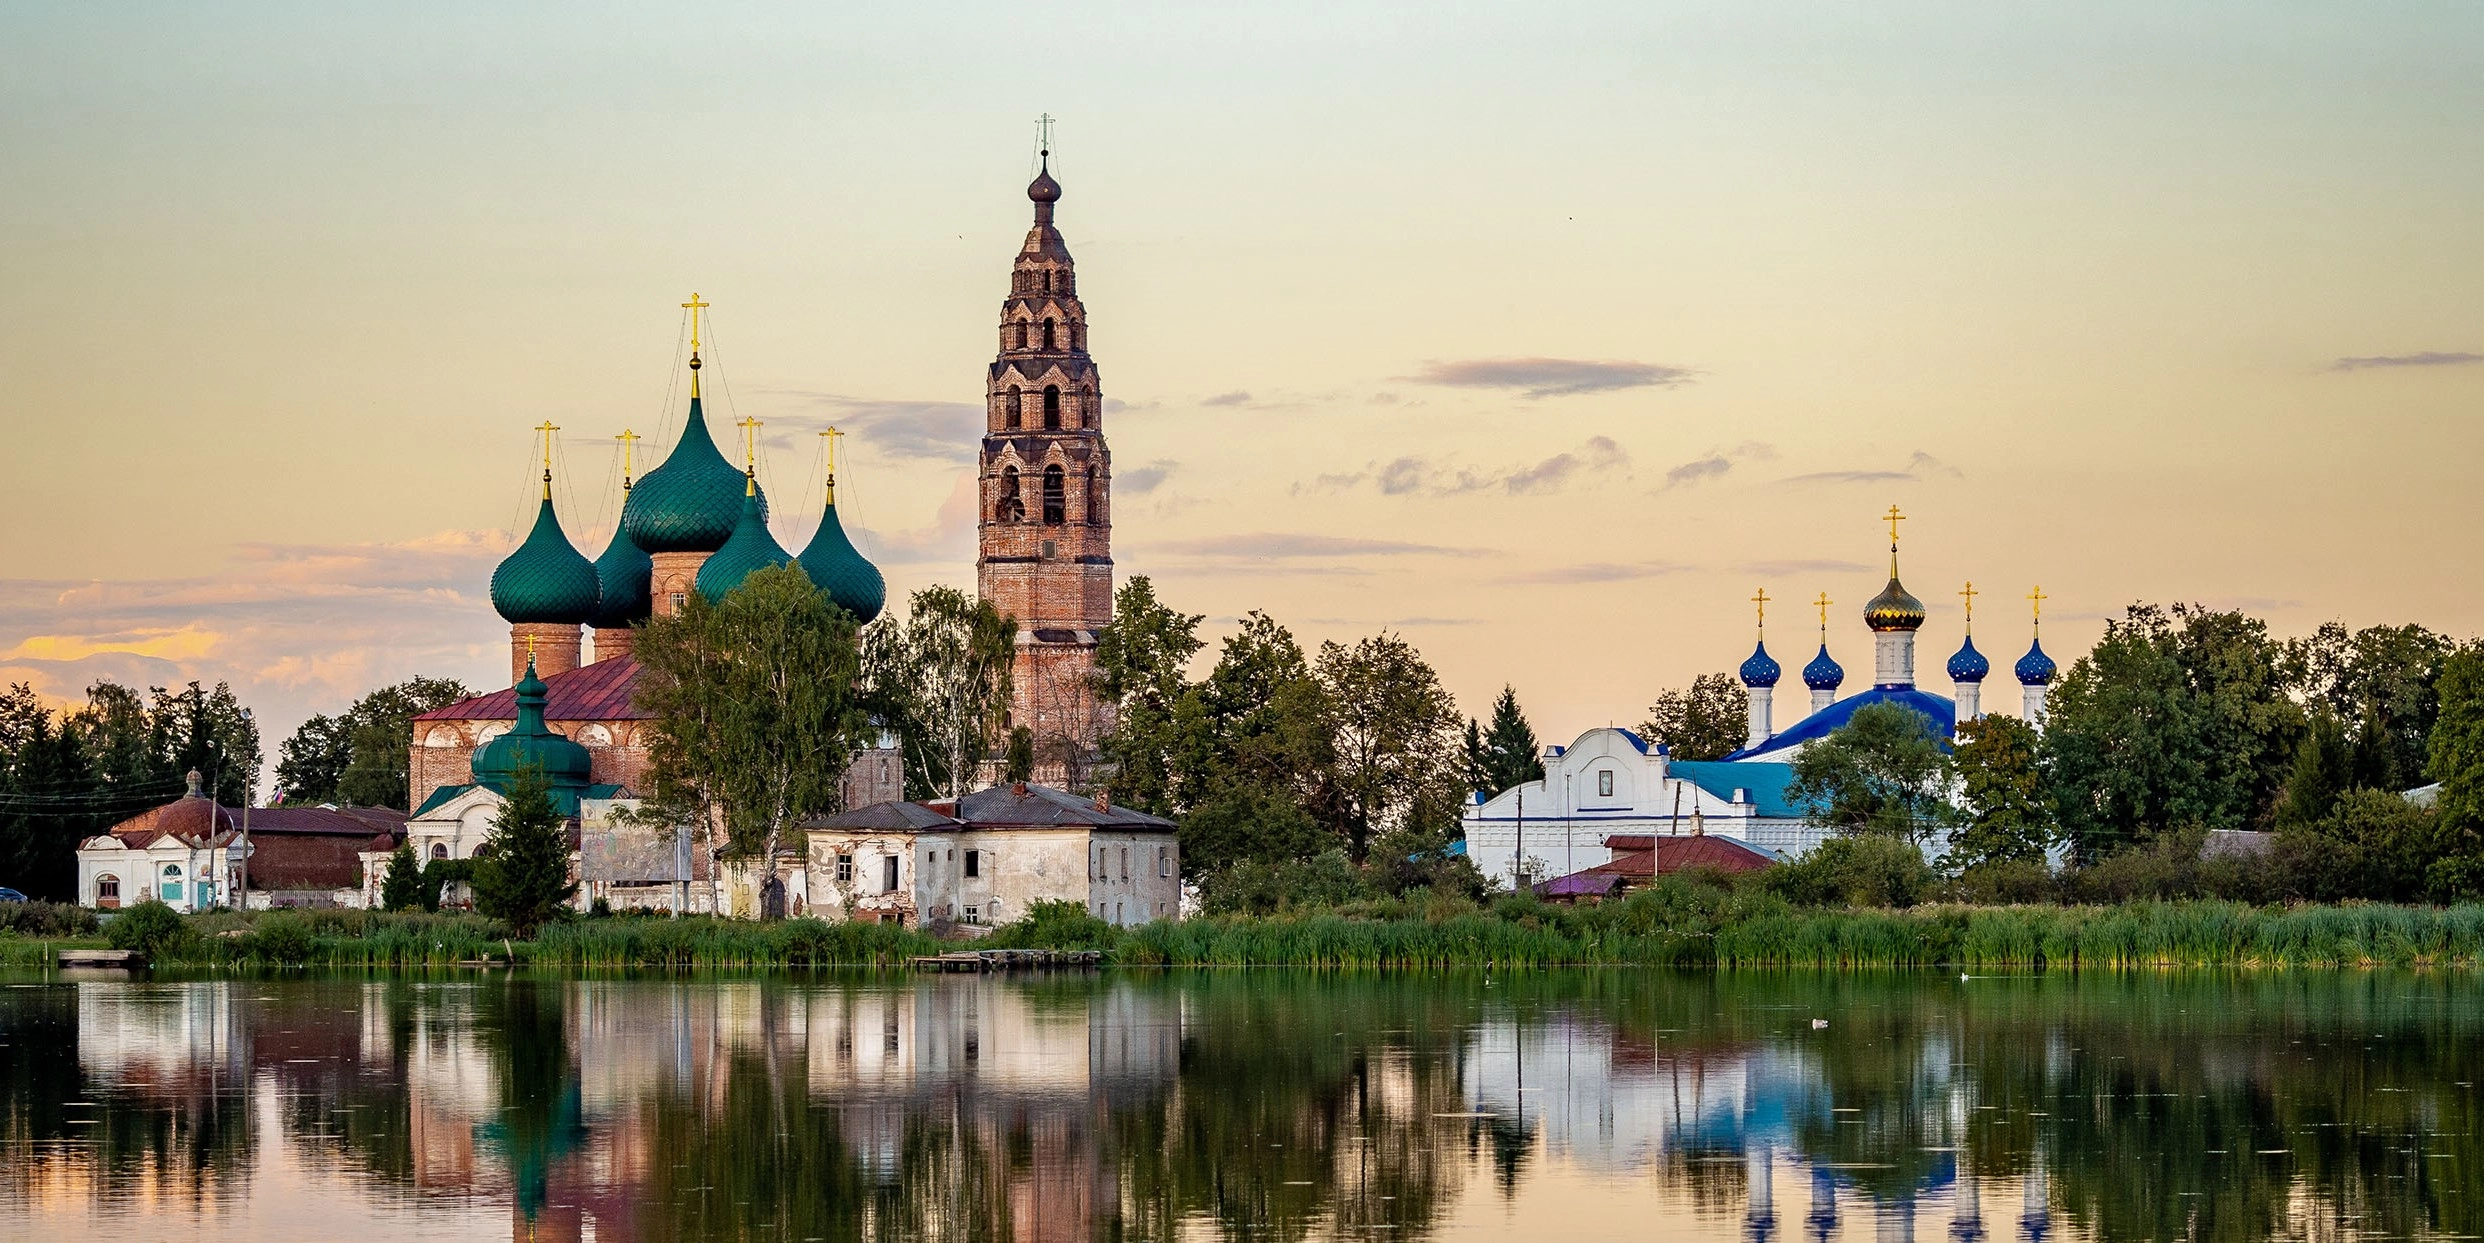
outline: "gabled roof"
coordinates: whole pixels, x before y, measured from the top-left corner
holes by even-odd
[[[1911,687],[1875,687],[1837,701],[1756,746],[1745,748],[1724,758],[1729,761],[1771,757],[1799,745],[1821,738],[1845,724],[1859,708],[1874,703],[1893,703],[1913,709],[1930,719],[1939,738],[1947,739],[1955,735],[1955,701]]]
[[[957,819],[974,828],[1076,826],[1161,831],[1172,831],[1175,826],[1171,821],[1127,808],[1107,805],[1057,789],[1029,783],[1018,785],[1000,785],[967,795],[958,802]]]
[[[959,821],[919,803],[898,801],[884,801],[830,815],[820,816],[803,821],[798,827],[808,830],[885,831],[900,832],[944,831],[959,827]]]
[[[1668,836],[1620,835],[1607,839],[1607,845],[1618,853],[1614,859],[1584,872],[1637,878],[1706,868],[1730,873],[1753,871],[1775,865],[1779,861],[1772,853],[1731,838],[1715,835]]]
[[[634,705],[634,690],[640,667],[633,657],[618,656],[545,677],[546,701],[544,715],[547,720],[578,721],[639,720],[652,717]],[[516,721],[519,711],[514,687],[463,700],[417,716],[415,721]]]
[[[133,848],[141,848],[168,834],[188,844],[213,844],[214,839],[237,834],[245,824],[244,810],[201,797],[184,797],[119,822],[107,832]],[[264,833],[286,836],[323,836],[367,840],[375,835],[401,833],[407,814],[386,808],[294,806],[248,809],[247,827],[254,838]]]

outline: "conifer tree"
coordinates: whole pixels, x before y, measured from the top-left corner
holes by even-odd
[[[1488,793],[1493,794],[1539,778],[1542,774],[1538,739],[1516,700],[1513,686],[1506,685],[1494,705],[1490,723],[1483,740]]]
[[[494,836],[475,861],[472,882],[478,911],[507,923],[521,936],[528,936],[555,917],[578,890],[570,871],[570,848],[565,819],[552,802],[548,783],[538,770],[520,771],[494,821]]]
[[[414,852],[411,842],[402,842],[390,856],[381,889],[382,909],[394,911],[424,908],[421,864]]]

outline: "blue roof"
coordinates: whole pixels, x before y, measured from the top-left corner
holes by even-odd
[[[1938,735],[1945,739],[1955,735],[1955,701],[1911,687],[1875,687],[1835,702],[1754,747],[1746,748],[1726,757],[1727,762],[1765,757],[1823,737],[1846,723],[1859,708],[1872,703],[1894,703],[1914,709],[1931,719]]]
[[[1730,800],[1735,789],[1745,789],[1761,817],[1780,819],[1801,819],[1807,817],[1807,810],[1787,800],[1786,789],[1793,777],[1791,764],[1775,761],[1732,762],[1728,761],[1674,761],[1669,766],[1670,774],[1688,781],[1715,797]]]

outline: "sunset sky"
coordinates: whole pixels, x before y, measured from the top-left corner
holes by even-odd
[[[716,420],[766,419],[763,469],[788,543],[817,521],[818,428],[846,427],[843,512],[893,590],[973,582],[970,470],[1007,267],[1028,226],[1035,115],[1055,115],[1061,227],[1078,261],[1117,474],[1116,558],[1219,636],[1259,607],[1312,643],[1401,629],[1475,714],[1509,681],[1549,741],[1641,717],[1652,694],[1749,652],[1753,590],[1772,594],[1771,648],[1790,668],[1811,654],[1820,591],[1853,688],[1871,665],[1859,607],[1881,584],[1887,507],[1905,507],[1904,578],[1933,611],[1920,650],[1930,690],[1958,637],[1961,580],[1978,584],[1978,644],[2000,664],[2026,649],[2028,587],[2043,584],[2047,646],[2066,666],[2128,602],[2194,600],[2258,611],[2280,631],[2415,620],[2464,638],[2484,629],[2472,544],[2484,516],[2484,4],[1649,4],[1588,5],[415,6],[14,4],[1,11],[0,350],[9,450],[0,460],[0,677],[71,697],[92,681],[232,680],[275,744],[305,716],[418,672],[498,686],[508,649],[483,585],[531,502],[530,425],[560,424],[561,510],[589,556],[613,526],[621,428],[659,455],[680,426],[681,301],[713,302]]]

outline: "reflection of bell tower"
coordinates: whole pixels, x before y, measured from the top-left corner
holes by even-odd
[[[1087,351],[1086,319],[1076,293],[1073,261],[1052,219],[1062,187],[1048,174],[1048,140],[1042,170],[1027,190],[1036,218],[1016,261],[1001,316],[998,354],[987,375],[987,430],[980,450],[979,594],[1019,624],[1010,724],[1032,730],[1043,780],[1074,784],[1080,764],[1110,724],[1092,686],[1097,635],[1112,617],[1113,564],[1110,552],[1109,453],[1100,431],[1101,396],[1098,373]]]

